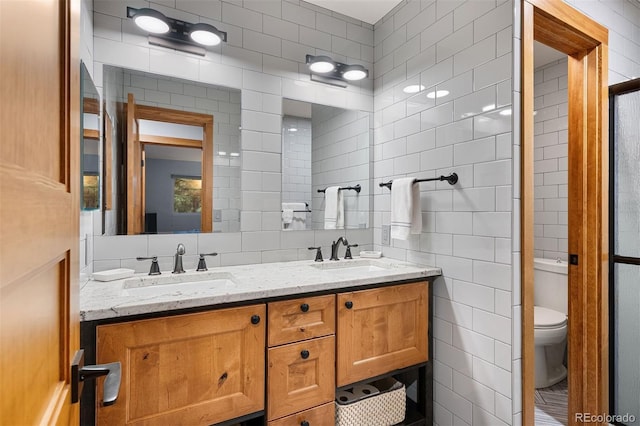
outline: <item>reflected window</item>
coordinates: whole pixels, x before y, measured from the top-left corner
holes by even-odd
[[[98,174],[85,173],[83,176],[83,190],[82,209],[97,209],[99,206],[99,178]]]
[[[174,194],[173,198],[174,202],[174,213],[201,213],[201,196],[202,182],[201,177],[196,177],[174,176]]]

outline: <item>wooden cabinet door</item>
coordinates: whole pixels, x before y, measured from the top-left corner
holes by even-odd
[[[308,426],[331,426],[335,425],[335,419],[336,411],[334,401],[326,404],[288,416],[284,417],[280,419],[268,422],[268,426],[299,426],[303,425]]]
[[[101,326],[97,327],[97,363],[122,362],[122,384],[119,397],[114,405],[104,407],[98,402],[102,400],[102,381],[97,386],[97,417],[99,425],[156,425],[160,424],[183,425],[209,425],[262,410],[264,405],[265,304],[199,313]],[[260,321],[254,325],[255,316],[259,316]]]
[[[335,336],[328,336],[268,349],[268,404],[267,415],[269,421],[332,401],[335,397]]]
[[[342,386],[399,369],[427,361],[428,357],[428,282],[416,283],[338,294],[337,301],[337,387]]]
[[[274,346],[327,335],[335,334],[335,295],[320,296],[268,303],[268,346]]]

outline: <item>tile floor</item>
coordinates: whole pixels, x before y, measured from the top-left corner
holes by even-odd
[[[536,389],[535,394],[535,425],[567,425],[567,398],[568,394],[567,387],[567,381],[566,379],[555,385],[547,388],[540,389]]]

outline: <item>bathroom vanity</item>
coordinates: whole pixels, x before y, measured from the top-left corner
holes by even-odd
[[[86,388],[82,400],[81,424],[214,424],[325,425],[333,422],[335,390],[389,375],[417,385],[417,404],[409,402],[405,424],[424,424],[430,415],[427,401],[431,401],[429,350],[429,282],[442,272],[437,268],[427,268],[387,259],[354,259],[320,263],[301,261],[216,268],[212,271],[150,277],[143,274],[124,280],[109,282],[90,281],[81,289],[81,345],[85,350],[86,363],[122,362],[122,381],[118,399],[113,405],[102,406],[102,380]]]

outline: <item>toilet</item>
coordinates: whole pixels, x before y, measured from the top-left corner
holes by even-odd
[[[534,263],[534,319],[535,375],[535,388],[543,388],[551,386],[563,380],[567,375],[567,370],[563,363],[567,340],[568,286],[568,263],[563,261],[535,258]]]

